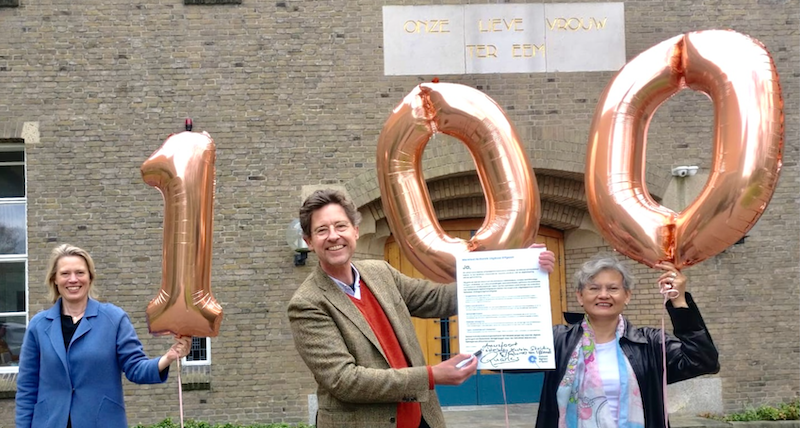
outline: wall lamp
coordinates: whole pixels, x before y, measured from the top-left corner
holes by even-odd
[[[289,224],[286,230],[286,241],[290,248],[295,252],[294,257],[294,266],[304,266],[306,262],[307,256],[309,249],[303,238],[302,229],[300,225],[299,219],[295,218]]]

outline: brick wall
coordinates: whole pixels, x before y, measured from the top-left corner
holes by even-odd
[[[160,287],[162,201],[159,193],[142,182],[138,167],[171,133],[181,131],[184,117],[193,117],[196,131],[207,130],[218,143],[212,288],[226,313],[219,336],[212,340],[211,390],[185,393],[185,417],[220,422],[295,422],[307,420],[306,395],[314,392],[314,381],[295,352],[284,309],[290,296],[314,263],[295,269],[283,232],[296,213],[302,185],[345,185],[362,207],[375,202],[379,194],[375,177],[375,145],[386,116],[415,85],[434,76],[383,77],[381,6],[387,2],[337,0],[260,2],[245,0],[239,5],[187,6],[182,1],[28,0],[12,8],[0,8],[0,129],[8,129],[6,137],[20,137],[22,122],[38,122],[40,139],[27,145],[30,313],[48,307],[41,277],[50,248],[65,241],[87,248],[97,261],[101,294],[129,312],[148,352],[155,357],[167,348],[169,339],[148,337],[143,309]],[[671,36],[698,29],[731,28],[758,38],[770,49],[782,78],[786,115],[786,145],[782,177],[771,205],[745,242],[689,270],[692,289],[721,353],[724,404],[727,410],[798,397],[800,381],[798,369],[798,222],[798,87],[800,42],[797,37],[799,5],[789,0],[746,0],[681,2],[625,1],[628,58]],[[439,76],[445,81],[462,83],[482,90],[503,106],[525,141],[541,183],[558,178],[578,181],[565,188],[553,187],[541,196],[555,207],[551,218],[567,219],[562,227],[572,227],[574,216],[561,207],[581,208],[580,185],[586,138],[595,103],[612,73],[550,73],[544,74]],[[709,169],[712,109],[706,97],[689,92],[677,95],[658,110],[649,131],[648,178],[652,193],[662,194],[671,167],[690,163]],[[130,423],[151,423],[167,417],[178,418],[175,376],[164,386],[125,385]],[[433,179],[472,171],[471,161],[456,145],[425,157]],[[638,325],[660,323],[660,297],[640,286],[630,310]],[[596,249],[566,253],[568,274]],[[0,422],[12,419],[14,401],[0,398]],[[655,275],[635,266],[641,284]],[[429,4],[421,1],[394,1],[394,5]]]

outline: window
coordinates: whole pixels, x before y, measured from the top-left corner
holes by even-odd
[[[187,365],[208,365],[211,363],[210,354],[210,338],[206,337],[193,337],[192,342],[191,349],[188,355],[183,360],[182,364]]]
[[[24,143],[21,139],[0,140],[0,373],[16,373],[22,341],[27,324],[27,256],[26,191]]]

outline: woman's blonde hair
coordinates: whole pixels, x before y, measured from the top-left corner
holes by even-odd
[[[48,265],[47,274],[45,283],[48,288],[48,293],[52,303],[56,302],[60,296],[55,279],[57,272],[57,265],[60,258],[73,256],[83,258],[87,266],[90,279],[89,284],[89,296],[96,299],[97,296],[93,286],[95,277],[95,266],[92,258],[86,250],[67,244],[63,244],[53,249]]]

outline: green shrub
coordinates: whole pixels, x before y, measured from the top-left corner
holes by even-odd
[[[242,425],[229,423],[219,424],[213,424],[203,421],[188,420],[184,422],[184,428],[314,428],[313,426],[304,424],[289,424],[283,423],[261,424]],[[136,425],[131,428],[180,428],[180,422],[174,422],[169,418],[168,418],[154,425]]]
[[[788,403],[784,403],[777,406],[763,405],[754,409],[747,409],[742,412],[725,415],[701,414],[700,416],[712,419],[731,422],[766,421],[793,420],[800,420],[800,399],[796,399]]]

